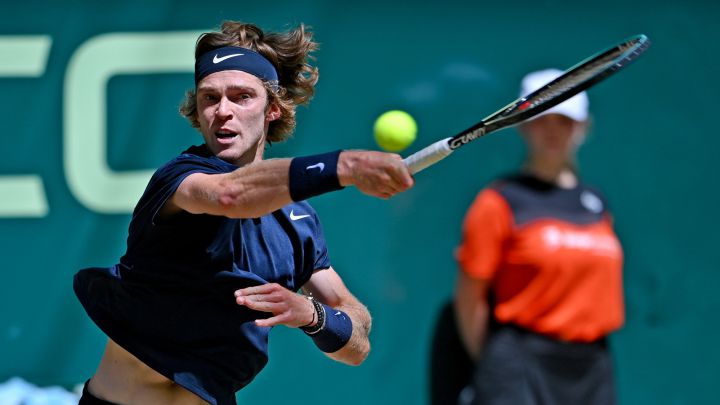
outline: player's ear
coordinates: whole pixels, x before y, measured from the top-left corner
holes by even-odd
[[[272,121],[276,120],[280,118],[282,114],[280,109],[278,105],[275,103],[271,103],[268,107],[266,113],[266,120],[268,121]]]

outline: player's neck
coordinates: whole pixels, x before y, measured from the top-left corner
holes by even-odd
[[[246,152],[237,160],[234,162],[230,162],[237,166],[241,167],[251,163],[263,160],[265,147],[265,136],[256,145]]]

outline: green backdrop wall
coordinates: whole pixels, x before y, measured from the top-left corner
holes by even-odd
[[[619,0],[588,2],[553,0],[501,2],[274,1],[270,2],[98,1],[44,2],[5,2],[0,18],[0,250],[0,382],[18,375],[36,384],[74,386],[93,374],[105,338],[86,316],[72,293],[71,279],[77,268],[113,264],[123,252],[130,208],[137,195],[137,184],[151,170],[200,138],[175,111],[182,94],[191,84],[192,48],[197,32],[217,27],[224,18],[254,22],[270,30],[302,22],[312,25],[322,47],[316,56],[322,75],[311,107],[301,109],[295,138],[270,148],[268,156],[291,156],[344,148],[376,148],[371,135],[372,120],[384,110],[399,108],[414,114],[420,126],[419,139],[408,152],[467,127],[516,97],[519,80],[526,71],[552,66],[566,68],[599,49],[637,33],[645,33],[655,42],[649,52],[627,71],[589,91],[595,125],[579,157],[584,178],[604,190],[612,204],[618,231],[626,252],[625,281],[628,323],[613,338],[621,403],[694,404],[719,403],[720,329],[717,325],[720,256],[717,236],[719,196],[713,176],[719,142],[711,113],[717,108],[720,3],[715,1]],[[323,219],[334,265],[374,314],[373,351],[362,367],[347,367],[328,360],[299,332],[280,327],[271,332],[270,364],[239,397],[242,403],[332,404],[339,396],[347,404],[425,404],[429,341],[436,310],[451,293],[456,271],[453,255],[464,211],[478,190],[497,175],[513,170],[523,159],[522,143],[511,129],[476,142],[418,177],[415,188],[386,202],[349,190],[319,197],[312,201]],[[332,382],[315,388],[320,374]]]

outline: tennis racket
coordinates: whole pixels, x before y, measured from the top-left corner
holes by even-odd
[[[553,107],[587,89],[624,68],[641,55],[650,45],[649,39],[643,34],[631,37],[616,45],[594,55],[565,71],[562,75],[535,91],[514,101],[476,124],[452,137],[443,139],[432,144],[407,157],[403,160],[413,175],[434,164],[448,156],[455,150],[478,138],[501,129],[521,123]]]

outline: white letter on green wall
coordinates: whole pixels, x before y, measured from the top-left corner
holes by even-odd
[[[115,75],[192,72],[194,68],[194,44],[200,32],[185,31],[179,32],[145,33],[112,33],[94,37],[82,44],[72,56],[66,71],[64,97],[64,151],[63,156],[65,172],[69,187],[74,196],[90,210],[102,213],[124,213],[131,212],[152,174],[152,170],[114,171],[109,167],[107,160],[107,83]]]
[[[48,55],[51,48],[52,40],[49,36],[36,35],[38,36],[0,36],[0,77],[39,77],[44,74]],[[0,176],[0,217],[45,217],[48,212],[48,206],[43,184],[42,177],[35,175],[15,175],[13,176]]]

